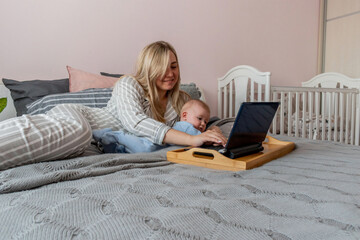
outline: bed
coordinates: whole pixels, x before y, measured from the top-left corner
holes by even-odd
[[[142,154],[90,154],[76,158],[30,164],[13,168],[0,172],[0,235],[2,239],[360,239],[360,208],[359,147],[333,142],[313,140],[279,135],[277,139],[296,142],[296,149],[287,155],[254,169],[235,172],[223,171],[172,163],[166,160],[166,152],[180,147],[173,146],[157,152]],[[233,122],[229,121],[215,121],[225,134],[229,133]]]

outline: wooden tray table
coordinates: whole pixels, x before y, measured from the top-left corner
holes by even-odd
[[[235,159],[231,159],[221,154],[214,150],[205,149],[201,148],[183,148],[167,152],[167,160],[171,162],[182,164],[188,164],[203,167],[214,169],[223,170],[233,171],[246,170],[257,167],[275,159],[285,155],[292,151],[295,147],[295,144],[292,142],[287,142],[278,140],[270,136],[267,136],[267,141],[264,141],[263,144],[264,150],[258,153],[252,154]],[[213,157],[207,156],[199,155],[198,152],[211,153]]]

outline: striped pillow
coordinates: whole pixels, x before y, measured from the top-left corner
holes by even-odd
[[[30,104],[26,105],[27,113],[32,115],[45,113],[54,107],[59,104],[81,104],[89,107],[93,107],[102,108],[106,106],[111,97],[112,93],[112,88],[92,88],[81,91],[59,94],[48,95]],[[192,99],[198,99],[201,97],[201,93],[194,82],[188,84],[181,84],[180,89],[186,92],[190,95]]]
[[[59,104],[81,104],[86,106],[93,107],[101,108],[106,106],[111,97],[112,93],[112,88],[93,88],[77,92],[66,93],[60,94],[56,94],[48,95],[26,106],[27,108],[27,113],[32,115],[45,113],[51,109],[55,106]]]

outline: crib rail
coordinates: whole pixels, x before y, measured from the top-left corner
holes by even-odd
[[[218,79],[218,116],[221,118],[227,118],[236,116],[240,106],[242,102],[251,101],[270,101],[270,72],[261,72],[255,68],[247,65],[240,65],[231,69],[222,77]]]
[[[281,104],[273,121],[271,132],[274,134],[285,134],[292,136],[312,139],[316,139],[332,141],[355,145],[359,145],[360,129],[359,131],[360,119],[360,100],[359,89],[316,88],[302,87],[271,87],[272,101],[280,101]]]
[[[249,85],[247,90],[245,94],[239,94],[237,89],[244,87],[240,86],[233,81],[223,86],[219,87],[218,92],[218,108],[219,106],[218,114],[221,118],[225,118],[236,117],[238,111],[242,102],[263,102],[270,101],[270,89],[266,89],[266,86],[255,83],[249,81]],[[265,93],[268,92],[268,94]]]

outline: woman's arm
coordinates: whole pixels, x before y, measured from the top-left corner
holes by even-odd
[[[180,145],[191,146],[200,146],[204,144],[208,144],[221,145],[225,146],[227,139],[223,136],[221,132],[214,130],[208,130],[199,135],[193,136],[183,132],[174,129],[170,129],[165,135],[163,143]]]
[[[144,92],[139,83],[133,78],[129,76],[126,76],[122,78],[115,84],[112,97],[108,104],[107,109],[121,121],[123,128],[137,136],[144,137],[157,144],[162,144],[164,136],[170,127],[151,118],[148,111],[150,107],[144,97]]]

